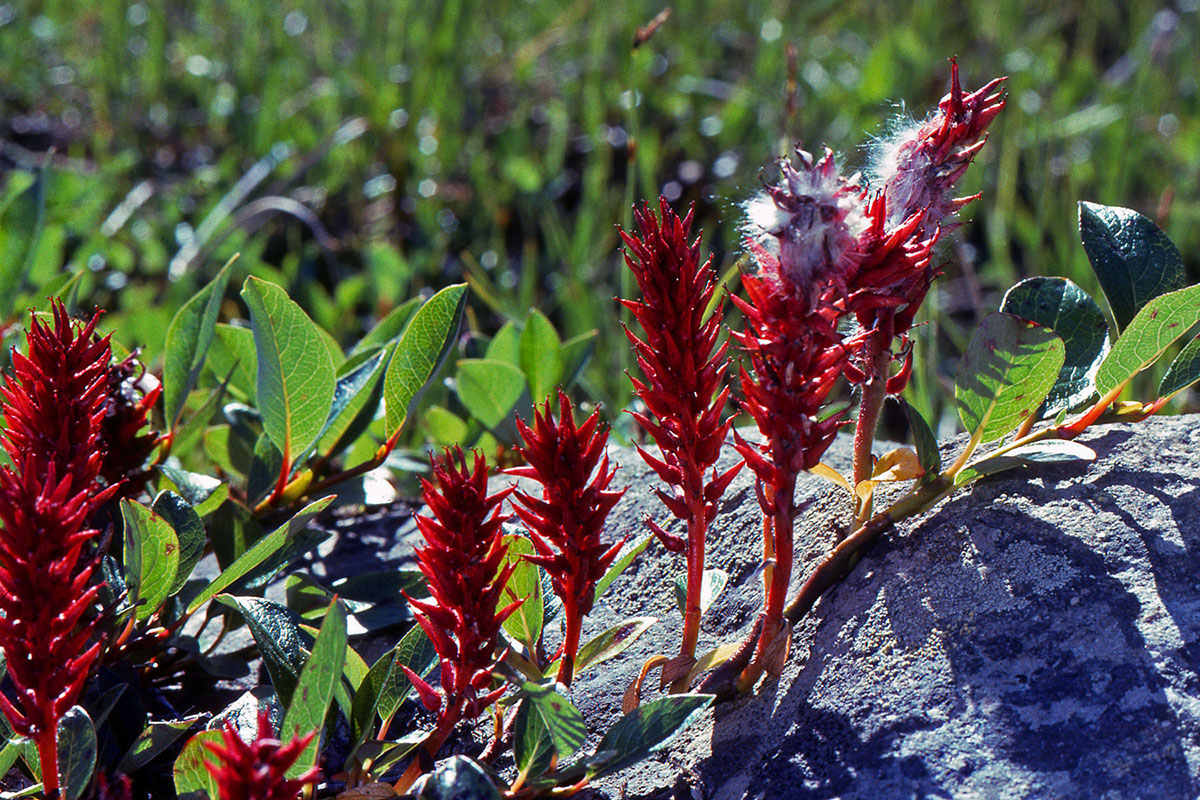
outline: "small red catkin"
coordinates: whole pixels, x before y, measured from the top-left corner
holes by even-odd
[[[461,448],[446,449],[441,458],[431,459],[433,480],[422,480],[424,499],[431,515],[416,515],[416,522],[426,544],[416,551],[418,567],[425,578],[431,596],[427,601],[407,598],[416,619],[433,644],[439,657],[442,694],[408,668],[403,668],[425,706],[438,714],[437,727],[426,742],[426,752],[433,757],[460,720],[475,718],[503,694],[505,685],[492,689],[499,633],[504,620],[521,604],[520,600],[498,610],[499,598],[516,565],[502,567],[507,551],[502,535],[502,525],[509,517],[498,511],[511,488],[489,495],[486,459],[476,451],[470,468]],[[422,773],[418,757],[396,786],[402,792]]]
[[[523,490],[514,492],[514,510],[528,529],[536,554],[522,557],[546,570],[554,591],[564,605],[564,633],[558,681],[569,686],[573,678],[583,618],[593,606],[596,583],[608,569],[626,539],[608,546],[600,540],[606,517],[625,492],[607,490],[617,469],[609,469],[606,451],[608,429],[600,425],[598,409],[577,427],[571,402],[561,388],[559,392],[560,418],[554,421],[549,400],[535,411],[533,428],[518,418],[516,423],[525,446],[518,448],[528,465],[504,471],[507,475],[533,479],[543,486],[540,499]]]
[[[271,724],[267,710],[260,710],[258,716],[258,729],[255,741],[248,744],[242,740],[231,723],[226,723],[221,744],[205,742],[204,746],[214,758],[205,760],[205,766],[217,785],[218,800],[296,800],[305,786],[315,784],[319,774],[318,767],[312,767],[297,778],[287,779],[286,774],[316,735],[316,730],[285,744],[280,741]]]
[[[657,444],[661,459],[638,446],[639,454],[672,491],[654,490],[671,513],[687,525],[687,539],[672,535],[648,518],[645,523],[669,551],[687,553],[687,596],[680,656],[694,658],[699,631],[707,526],[716,515],[719,499],[745,462],[718,474],[714,468],[734,418],[721,416],[727,401],[728,342],[719,343],[723,319],[723,302],[705,317],[717,286],[711,258],[701,263],[699,235],[690,242],[693,210],[681,219],[660,196],[660,218],[648,204],[634,211],[636,233],[620,232],[626,247],[625,261],[638,282],[641,300],[620,300],[640,324],[644,339],[625,329],[644,379],[630,377],[635,391],[647,407],[647,413],[629,412]]]
[[[109,339],[93,337],[98,315],[85,325],[72,324],[61,302],[53,302],[53,328],[33,316],[27,332],[27,355],[13,351],[14,374],[0,390],[0,400],[7,427],[1,438],[12,465],[0,468],[0,647],[6,656],[8,673],[16,691],[13,698],[0,694],[0,709],[16,732],[33,739],[38,747],[47,798],[57,798],[60,789],[56,740],[58,721],[77,702],[101,648],[92,638],[97,618],[91,612],[100,586],[93,580],[98,559],[92,545],[100,534],[86,523],[117,487],[99,488],[97,479],[105,456],[100,431],[104,420],[110,351]]]

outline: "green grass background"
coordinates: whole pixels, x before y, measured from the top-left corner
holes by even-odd
[[[35,277],[71,267],[88,271],[81,303],[108,308],[105,324],[154,358],[170,315],[236,250],[252,272],[278,281],[345,345],[382,313],[420,290],[468,278],[474,291],[467,322],[476,343],[536,305],[547,313],[564,337],[597,328],[597,351],[581,382],[582,395],[617,409],[628,405],[627,354],[612,297],[628,287],[617,249],[616,224],[628,224],[630,203],[668,192],[680,209],[694,201],[699,225],[722,273],[738,258],[739,205],[792,143],[831,147],[853,166],[866,164],[866,146],[900,114],[925,114],[948,88],[949,56],[957,56],[968,88],[1007,74],[1010,101],[961,189],[983,194],[942,256],[945,271],[920,328],[913,402],[949,426],[947,383],[973,326],[1021,276],[1064,275],[1099,295],[1078,240],[1075,203],[1082,199],[1134,208],[1158,220],[1181,248],[1193,280],[1200,274],[1200,119],[1197,2],[1121,3],[974,0],[952,3],[689,1],[671,3],[673,14],[649,42],[634,50],[634,32],[664,8],[664,2],[585,0],[331,0],[151,2],[11,1],[0,5],[0,182],[9,187],[50,158],[46,215],[34,262]],[[795,46],[795,88],[788,103],[788,44]],[[1194,409],[1194,393],[1176,406]]]

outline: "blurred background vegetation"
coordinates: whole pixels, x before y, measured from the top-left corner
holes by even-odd
[[[83,272],[77,303],[108,309],[104,323],[154,364],[172,313],[236,251],[243,252],[242,269],[280,282],[345,347],[390,309],[421,291],[468,279],[473,294],[460,355],[479,355],[507,320],[522,324],[532,307],[543,310],[563,341],[596,330],[593,353],[576,392],[613,410],[628,405],[627,351],[612,296],[631,290],[619,257],[616,225],[629,223],[631,203],[664,195],[682,209],[690,203],[720,272],[728,276],[739,255],[739,205],[794,142],[831,147],[853,165],[866,163],[865,147],[907,109],[922,115],[948,90],[949,56],[958,56],[967,89],[1007,74],[1010,102],[962,189],[982,193],[952,245],[943,245],[944,272],[920,330],[913,403],[953,430],[948,390],[957,359],[978,317],[997,308],[1005,288],[1027,275],[1066,275],[1100,296],[1077,237],[1077,200],[1133,207],[1158,221],[1178,244],[1193,279],[1200,278],[1200,117],[1197,0],[1161,4],[963,0],[957,3],[751,0],[680,0],[654,36],[635,49],[635,36],[670,0],[326,0],[153,2],[8,0],[0,3],[0,198],[10,249],[15,218],[27,231],[29,287],[70,269]],[[444,387],[428,401],[462,412]],[[226,315],[241,315],[231,290]],[[1197,409],[1193,393],[1176,408]]]

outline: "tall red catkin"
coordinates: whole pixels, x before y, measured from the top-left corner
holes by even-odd
[[[426,544],[416,552],[418,566],[426,580],[431,597],[427,600],[408,599],[416,619],[433,644],[440,661],[441,694],[412,671],[404,668],[425,706],[438,714],[437,726],[426,741],[424,752],[431,757],[439,750],[459,721],[476,717],[502,695],[506,687],[492,689],[499,632],[504,620],[522,603],[518,601],[498,610],[500,596],[516,565],[502,566],[507,552],[500,529],[509,516],[500,514],[499,507],[512,489],[487,495],[488,474],[484,457],[475,452],[471,468],[461,449],[457,447],[432,460],[433,480],[422,480],[424,499],[431,515],[416,515],[416,522]],[[422,758],[417,757],[395,786],[402,794],[423,771]]]
[[[554,421],[549,400],[536,411],[532,428],[518,417],[517,426],[525,445],[519,449],[528,465],[506,470],[507,475],[532,479],[543,485],[540,499],[525,491],[516,491],[514,509],[528,529],[536,554],[523,557],[545,570],[564,608],[564,632],[558,681],[569,686],[573,678],[583,618],[593,607],[595,585],[614,560],[625,539],[609,546],[600,541],[605,519],[625,492],[607,490],[616,470],[610,469],[606,448],[609,432],[599,424],[599,411],[595,411],[577,427],[570,399],[559,389],[560,415]]]
[[[295,779],[286,778],[288,772],[318,732],[313,731],[302,737],[295,738],[285,744],[280,741],[271,724],[267,710],[259,710],[256,740],[248,744],[242,740],[231,723],[226,722],[221,743],[204,742],[204,746],[214,758],[204,760],[204,765],[217,785],[218,795],[214,800],[297,800],[304,787],[316,783],[318,778],[318,768],[314,766]]]
[[[757,477],[758,496],[764,519],[765,602],[763,611],[746,648],[754,642],[754,658],[738,684],[743,688],[751,687],[764,670],[778,675],[786,658],[790,636],[782,616],[791,575],[793,558],[793,527],[798,510],[793,497],[798,474],[817,465],[841,424],[841,414],[823,414],[828,397],[845,368],[849,353],[836,327],[843,312],[839,302],[858,264],[857,238],[866,223],[861,212],[861,187],[839,176],[831,151],[818,160],[798,149],[798,164],[780,161],[781,181],[767,188],[749,207],[752,222],[777,240],[776,253],[752,241],[758,271],[743,273],[742,281],[748,299],[732,298],[745,317],[746,330],[731,334],[749,357],[753,372],[740,370],[744,409],[754,418],[763,440],[753,445],[735,434],[736,446]]]
[[[105,457],[99,433],[104,419],[110,350],[108,338],[93,338],[98,315],[85,325],[73,325],[61,303],[53,303],[53,328],[33,317],[27,332],[27,355],[13,351],[14,374],[0,390],[7,428],[1,438],[12,465],[0,469],[0,641],[15,692],[13,699],[0,694],[0,708],[15,731],[36,741],[47,798],[59,797],[57,730],[59,718],[78,701],[101,646],[92,639],[97,617],[88,614],[100,588],[93,579],[97,561],[91,546],[100,533],[85,524],[117,487],[98,490],[96,480]]]
[[[669,534],[649,518],[645,523],[670,552],[686,552],[687,588],[680,658],[694,660],[701,618],[701,600],[708,525],[716,515],[718,500],[745,462],[718,474],[714,467],[733,421],[732,414],[722,421],[721,415],[729,396],[727,342],[718,344],[723,320],[723,303],[705,316],[716,289],[716,276],[710,258],[701,263],[699,235],[691,242],[692,210],[681,220],[664,198],[659,198],[661,220],[648,205],[634,211],[636,233],[620,232],[626,247],[625,260],[636,279],[642,299],[619,301],[632,312],[643,331],[643,339],[626,329],[644,380],[630,377],[635,391],[647,407],[647,413],[629,412],[657,443],[661,459],[638,447],[639,454],[672,491],[654,490],[671,513],[687,525],[687,539]]]
[[[911,374],[911,347],[907,334],[937,272],[931,265],[931,251],[942,233],[956,225],[951,219],[976,196],[955,198],[952,190],[986,142],[986,130],[1005,104],[1001,79],[994,79],[975,92],[963,93],[957,63],[952,62],[951,90],[940,102],[937,110],[924,121],[908,127],[877,146],[873,181],[875,192],[864,211],[870,223],[861,240],[862,263],[853,280],[847,304],[863,332],[862,343],[847,373],[851,382],[862,386],[854,450],[854,483],[869,479],[873,465],[871,446],[885,398],[902,392]],[[870,514],[869,505],[859,510],[859,524]],[[902,362],[895,374],[890,374],[895,360]],[[899,338],[899,349],[893,352],[893,343]]]

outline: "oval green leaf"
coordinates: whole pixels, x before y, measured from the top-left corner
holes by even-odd
[[[206,534],[199,514],[184,498],[174,492],[164,491],[155,498],[152,505],[153,512],[159,515],[173,530],[178,543],[178,561],[175,577],[168,591],[168,596],[173,596],[181,590],[203,555],[206,543]]]
[[[520,366],[521,338],[521,328],[512,320],[508,320],[501,327],[489,343],[485,351],[484,357],[488,359],[504,361],[515,366]]]
[[[1039,325],[1004,313],[995,312],[986,317],[975,332],[957,370],[955,395],[961,420],[969,433],[979,435],[981,442],[993,441],[1012,431],[1028,416],[1035,413],[1053,385],[1064,360],[1064,343],[1055,333]]]
[[[539,715],[553,746],[560,760],[574,755],[585,742],[587,737],[586,726],[581,713],[565,696],[561,694],[551,685],[529,682],[524,682],[520,690],[526,695],[525,701],[530,704],[531,713],[535,712]]]
[[[1187,344],[1173,361],[1161,380],[1158,393],[1160,397],[1169,398],[1200,380],[1200,335]]]
[[[198,733],[187,741],[174,763],[173,770],[174,785],[179,800],[217,800],[220,796],[216,782],[204,765],[213,756],[203,743],[220,744],[223,740],[223,734],[215,729]]]
[[[400,668],[400,664],[406,666],[420,677],[427,676],[439,659],[432,643],[419,625],[413,625],[397,645],[395,666],[390,681],[386,682],[380,691],[377,708],[380,717],[384,720],[389,720],[413,691],[413,686]]]
[[[284,466],[291,465],[296,457],[316,440],[329,413],[336,384],[334,365],[325,338],[301,308],[289,298],[282,287],[250,276],[246,281],[241,294],[250,310],[257,362],[257,401],[266,433],[282,453]]]
[[[1188,332],[1200,319],[1200,284],[1154,298],[1137,313],[1101,365],[1097,375],[1097,388],[1103,396],[1126,383],[1137,373],[1155,363],[1168,347]]]
[[[400,339],[387,369],[384,381],[385,428],[389,443],[394,444],[407,418],[410,408],[446,358],[456,338],[466,299],[466,284],[456,284],[442,290],[429,299],[414,315]]]
[[[138,620],[147,619],[161,608],[175,584],[180,560],[180,543],[171,525],[154,511],[134,501],[122,499],[120,506],[125,528],[124,562],[126,569],[126,580],[137,606],[136,615]]]
[[[516,715],[513,731],[513,755],[516,766],[520,774],[528,776],[538,776],[547,770],[555,753],[555,748],[540,714],[531,710],[533,704],[529,699],[523,699]]]
[[[485,359],[462,359],[457,364],[457,390],[459,399],[475,419],[489,429],[494,429],[507,420],[526,390],[526,379],[521,370],[505,362]]]
[[[563,370],[562,347],[561,340],[552,323],[541,311],[534,309],[527,318],[519,341],[519,354],[520,366],[528,383],[531,397],[538,401],[549,396],[562,377]]]
[[[693,694],[664,697],[643,705],[619,719],[605,734],[596,749],[597,757],[588,765],[588,776],[593,779],[617,772],[642,760],[668,746],[674,738],[697,721],[714,699],[714,695]]]
[[[69,709],[58,721],[58,745],[60,778],[64,795],[67,800],[77,800],[83,797],[91,781],[96,764],[98,750],[96,733],[91,719],[83,707],[77,705]]]
[[[1064,365],[1043,404],[1041,417],[1048,418],[1086,402],[1095,392],[1095,374],[1110,348],[1107,323],[1102,310],[1086,292],[1068,279],[1055,277],[1034,277],[1019,282],[1006,293],[999,311],[1037,323],[1055,332],[1065,344]]]
[[[1079,202],[1079,224],[1082,243],[1111,308],[1119,330],[1123,330],[1145,304],[1157,296],[1183,288],[1187,283],[1179,251],[1162,230],[1144,215],[1130,209]]]

